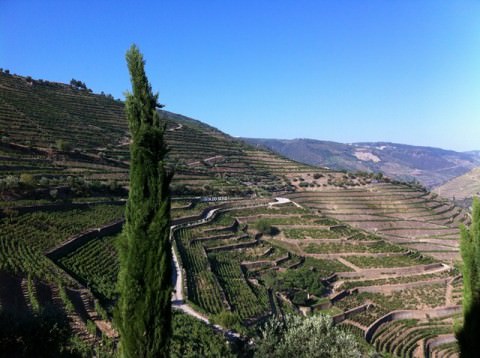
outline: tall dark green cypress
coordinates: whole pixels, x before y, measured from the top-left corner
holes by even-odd
[[[460,356],[463,358],[478,357],[480,354],[480,203],[478,198],[474,198],[472,209],[472,222],[469,228],[462,228],[461,241],[462,270],[463,278],[463,297],[462,299],[464,320],[463,325],[457,334],[457,338],[460,346]]]
[[[158,111],[158,94],[153,94],[144,69],[145,62],[138,48],[133,44],[126,55],[132,86],[132,93],[127,93],[126,110],[132,141],[130,148],[131,157],[130,170],[130,188],[125,217],[126,221],[119,245],[120,269],[118,280],[119,300],[116,308],[115,319],[120,336],[119,356],[130,358],[149,357],[168,357],[171,332],[171,246],[169,241],[170,201],[169,185],[171,178],[165,167],[165,157],[167,153],[167,147],[164,140],[165,125],[161,123]]]

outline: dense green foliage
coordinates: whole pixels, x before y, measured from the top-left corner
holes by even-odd
[[[120,235],[109,236],[93,240],[66,255],[59,260],[59,264],[67,270],[93,291],[95,295],[103,300],[114,300],[116,297],[115,284],[119,268],[117,252],[115,245]]]
[[[169,184],[172,177],[166,171],[164,162],[167,151],[163,136],[166,128],[161,124],[158,112],[158,95],[153,94],[144,70],[144,60],[137,47],[133,44],[126,56],[132,84],[133,93],[127,95],[126,110],[131,134],[133,141],[131,145],[130,190],[126,210],[126,222],[119,246],[120,269],[118,284],[120,296],[117,308],[117,324],[120,334],[120,354],[124,357],[168,357],[171,332],[171,248],[169,240],[170,202]]]
[[[462,269],[463,277],[463,303],[464,323],[457,335],[460,347],[461,357],[472,357],[477,356],[480,351],[480,342],[479,338],[480,326],[480,203],[478,198],[474,198],[472,212],[472,222],[470,228],[462,228],[461,241],[461,253],[463,261]]]
[[[232,357],[234,356],[222,335],[214,333],[212,328],[192,317],[179,313],[174,313],[173,318],[173,332],[170,356],[177,358],[216,357]]]
[[[201,244],[198,242],[190,244],[192,234],[191,230],[181,229],[176,232],[177,239],[176,241],[182,264],[186,270],[187,291],[188,299],[206,312],[212,314],[220,313],[225,308],[222,297],[222,291],[217,279],[211,269],[208,259],[205,255]]]
[[[266,291],[263,287],[254,286],[246,281],[239,263],[233,256],[226,253],[209,254],[212,269],[225,293],[227,299],[233,311],[239,315],[243,319],[259,316],[268,311],[268,299]]]
[[[346,358],[361,357],[361,352],[358,344],[354,336],[333,325],[331,318],[325,315],[318,315],[305,318],[297,315],[286,315],[284,320],[274,318],[268,321],[260,333],[260,337],[256,341],[256,349],[255,356],[259,357],[284,358],[290,357],[303,358]]]
[[[275,291],[284,292],[292,299],[292,302],[298,305],[306,305],[310,302],[309,295],[314,295],[318,297],[324,294],[327,291],[321,281],[321,276],[308,268],[300,268],[284,271],[286,272],[279,272],[271,271],[264,275],[262,279],[267,287],[273,288]]]
[[[0,269],[13,272],[30,274],[34,277],[53,282],[59,280],[58,271],[49,259],[45,258],[44,251],[57,245],[71,236],[92,228],[101,226],[122,218],[124,208],[120,206],[103,204],[54,212],[40,211],[18,215],[13,215],[9,217],[0,218]]]
[[[272,235],[274,230],[270,223],[267,219],[260,219],[255,223],[255,227],[260,233],[268,235]]]

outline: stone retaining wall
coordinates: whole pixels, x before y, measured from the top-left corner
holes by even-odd
[[[346,290],[344,290],[340,292],[331,297],[330,300],[333,304],[334,303],[342,299],[350,294],[350,292]]]
[[[285,262],[289,260],[290,258],[290,253],[288,252],[286,256],[278,258],[278,259],[274,261],[274,265],[276,266],[280,265]]]
[[[192,216],[180,218],[172,220],[172,225],[175,226],[186,224],[192,222],[196,222],[200,221],[206,217],[209,211],[213,210],[214,209],[218,209],[222,208],[226,205],[224,204],[219,204],[221,205],[217,205],[209,207],[204,209],[200,214]]]
[[[67,241],[52,249],[46,252],[46,256],[53,260],[55,260],[75,250],[93,239],[105,236],[107,236],[119,233],[122,229],[125,220],[123,219],[110,224],[106,225],[72,237]]]
[[[235,234],[231,233],[227,234],[217,235],[214,235],[205,237],[195,238],[191,240],[190,239],[190,244],[192,244],[196,242],[200,242],[213,240],[217,240],[230,239],[235,237]]]
[[[300,258],[299,262],[294,263],[288,266],[287,265],[287,269],[295,269],[300,266],[304,263],[305,259],[304,257],[300,257]]]
[[[275,264],[270,260],[258,260],[260,261],[246,262],[241,262],[241,266],[242,266],[248,269],[252,269],[257,268],[262,266],[267,265],[273,266]]]
[[[336,315],[332,317],[334,324],[337,324],[359,313],[364,312],[369,308],[370,304],[363,304],[363,305],[355,307],[340,314]]]
[[[385,274],[393,274],[401,276],[405,275],[409,275],[420,274],[437,269],[445,267],[442,263],[434,263],[430,264],[405,267],[379,268],[367,269],[363,269],[359,272],[341,272],[337,273],[339,278],[346,278],[357,277],[361,274],[376,274],[380,275]]]
[[[430,358],[432,355],[433,348],[444,344],[456,342],[456,338],[454,334],[445,334],[447,335],[442,335],[429,339],[425,342],[425,347],[424,351],[425,355],[425,358]]]
[[[443,278],[434,279],[426,281],[421,281],[399,284],[389,284],[369,286],[365,286],[355,287],[356,290],[360,293],[364,292],[375,293],[389,293],[422,286],[437,284],[447,284],[451,277]]]
[[[451,306],[431,309],[421,310],[400,310],[391,312],[381,317],[371,324],[368,328],[365,333],[365,339],[370,343],[373,336],[377,329],[383,324],[394,320],[415,319],[419,320],[424,319],[436,318],[440,318],[459,313],[461,312],[461,306]]]
[[[204,233],[212,232],[225,231],[235,231],[238,229],[239,225],[239,223],[237,219],[235,219],[232,225],[222,227],[218,228],[212,228],[204,230]]]
[[[232,250],[252,247],[258,244],[258,240],[256,240],[252,241],[229,245],[219,246],[210,248],[206,248],[206,252],[219,252]]]
[[[0,217],[6,216],[5,211],[14,211],[19,214],[23,214],[35,212],[40,211],[48,212],[69,210],[79,208],[86,208],[90,206],[97,205],[106,205],[104,204],[113,205],[125,205],[126,201],[122,200],[117,200],[113,201],[100,201],[96,202],[74,203],[58,203],[39,205],[25,206],[9,207],[5,207],[0,210]]]

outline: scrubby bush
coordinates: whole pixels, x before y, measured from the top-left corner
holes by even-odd
[[[88,89],[85,83],[81,81],[73,79],[70,81],[70,85],[74,88],[86,90]]]
[[[231,312],[224,311],[212,317],[213,321],[223,327],[228,328],[239,328],[240,322],[238,315]]]
[[[20,183],[26,186],[34,186],[36,183],[35,179],[32,174],[26,173],[22,173],[20,176],[20,180],[19,178]]]
[[[303,306],[307,305],[309,299],[308,295],[305,291],[299,290],[301,291],[297,291],[294,293],[291,301],[296,305]]]
[[[329,316],[323,315],[311,316],[306,318],[296,315],[289,314],[285,316],[284,321],[278,318],[274,318],[267,322],[265,326],[261,329],[259,337],[255,341],[256,346],[255,357],[288,358],[286,357],[305,358],[353,358],[362,356],[359,345],[354,336],[334,326],[332,320]]]
[[[70,151],[72,148],[71,144],[68,142],[62,139],[58,139],[56,142],[56,148],[61,151]]]
[[[255,229],[259,232],[266,235],[275,235],[279,233],[279,230],[271,225],[269,221],[265,219],[259,219],[255,224]]]
[[[19,179],[17,176],[9,175],[3,179],[4,188],[7,189],[13,189],[18,188],[19,184]]]
[[[280,292],[284,292],[290,297],[294,297],[295,294],[299,289],[319,297],[327,291],[325,287],[319,279],[318,275],[313,274],[312,270],[305,268],[300,268],[293,270],[288,270],[284,272],[274,272],[272,271],[262,276],[262,280],[267,287],[272,288],[276,291]],[[299,294],[297,298],[301,296]]]
[[[51,189],[49,192],[50,197],[54,200],[56,200],[58,197],[58,189]]]
[[[209,327],[206,324],[184,314],[174,313],[173,318],[173,335],[170,350],[170,357],[175,358],[218,357],[234,357],[230,348],[222,335],[216,333]]]

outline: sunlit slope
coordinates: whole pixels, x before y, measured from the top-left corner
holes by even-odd
[[[465,174],[455,178],[438,187],[436,187],[433,191],[444,197],[450,199],[454,198],[457,200],[461,200],[475,196],[478,196],[480,192],[480,167],[478,167],[473,169]]]
[[[424,341],[453,336],[452,321],[460,315],[461,281],[452,262],[458,255],[459,224],[469,222],[466,213],[449,202],[417,186],[394,182],[379,175],[336,172],[302,165],[265,150],[256,149],[201,122],[169,112],[161,112],[167,123],[166,137],[171,148],[169,162],[176,170],[171,218],[187,225],[173,233],[174,245],[185,276],[184,291],[186,302],[209,318],[227,317],[226,322],[239,327],[251,327],[270,316],[295,311],[320,311],[335,317],[336,322],[362,339],[366,337],[378,350],[402,357],[421,356]],[[87,324],[79,325],[80,312],[87,311],[90,320],[97,322],[93,297],[108,305],[116,299],[115,282],[118,270],[115,241],[121,226],[125,192],[105,189],[100,193],[77,183],[76,179],[128,185],[129,142],[123,104],[106,96],[98,95],[63,84],[34,81],[0,73],[0,184],[11,185],[6,189],[0,186],[0,272],[0,308],[21,302],[21,311],[34,305],[36,297],[41,306],[51,296],[55,307],[70,306],[70,299],[62,298],[62,287],[73,303],[71,322],[79,336],[88,333]],[[236,196],[253,193],[290,197],[293,203],[249,196],[246,200],[230,198],[220,204],[192,198],[191,192],[208,196],[234,192]],[[116,230],[105,236],[98,235],[75,247],[63,244],[83,233],[99,233],[99,226]],[[409,320],[398,317],[376,323],[397,310],[411,310]],[[448,345],[431,346],[430,353],[457,349]],[[75,195],[62,198],[56,195],[67,186]],[[12,185],[15,178],[25,181],[22,185]]]
[[[42,167],[56,175],[82,176],[87,179],[114,180],[126,185],[129,153],[129,138],[123,103],[108,96],[95,94],[88,90],[75,88],[66,84],[34,80],[24,77],[0,73],[0,135],[2,146],[3,165],[0,174],[40,173],[45,171]],[[301,171],[308,167],[266,151],[253,148],[201,122],[162,110],[163,117],[167,119],[167,141],[170,147],[169,162],[176,170],[175,185],[183,192],[204,192],[221,191],[226,192],[257,190],[268,192],[285,189],[287,182],[281,177],[284,173]]]
[[[269,148],[289,158],[303,163],[330,168],[336,170],[376,172],[382,172],[387,176],[399,180],[409,182],[416,179],[425,187],[430,188],[441,185],[449,180],[466,173],[473,168],[479,165],[479,157],[473,152],[458,152],[432,147],[416,146],[386,142],[354,143],[348,144],[310,139],[294,139],[290,140],[274,139],[244,139],[254,145]]]
[[[322,185],[321,181],[334,180],[334,174],[330,173],[317,181],[317,187],[309,187],[307,191],[293,193],[288,197],[300,204],[313,209],[317,209],[320,213],[344,222],[382,237],[393,243],[418,251],[441,260],[451,261],[458,258],[459,242],[459,226],[463,223],[468,223],[469,218],[466,212],[449,201],[439,198],[434,194],[403,184],[384,183],[373,181],[361,185],[352,179],[350,185]]]

